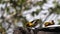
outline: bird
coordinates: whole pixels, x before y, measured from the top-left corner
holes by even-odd
[[[34,20],[25,24],[27,25],[25,26],[29,27],[33,27],[37,25],[39,20],[40,19],[35,19],[37,20]]]
[[[45,27],[52,25],[56,24],[55,23],[53,19],[51,22],[45,22],[44,26],[45,24]]]

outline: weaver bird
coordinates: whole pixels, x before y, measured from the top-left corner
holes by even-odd
[[[29,27],[33,27],[37,25],[39,21],[39,19],[35,20],[32,21],[27,23],[26,26]]]
[[[55,24],[53,20],[50,22],[45,22],[44,26],[45,24],[45,27],[52,25],[54,25]]]

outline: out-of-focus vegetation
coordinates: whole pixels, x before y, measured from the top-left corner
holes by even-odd
[[[25,25],[28,21],[29,22],[26,18],[27,17],[24,17],[22,13],[27,10],[30,10],[32,7],[37,6],[38,6],[42,9],[37,9],[36,11],[32,11],[31,15],[34,17],[34,16],[39,14],[39,12],[43,11],[41,10],[45,10],[45,9],[42,8],[45,3],[47,3],[47,0],[37,1],[34,2],[36,3],[32,2],[32,0],[0,0],[0,4],[5,6],[0,7],[1,8],[0,11],[2,14],[0,18],[1,19],[0,22],[2,19],[2,22],[1,23],[8,22],[9,26],[9,29],[12,23],[15,27],[20,27],[16,25],[16,24],[20,22],[23,23],[23,27],[25,27]],[[49,14],[43,22],[42,19],[41,19],[40,23],[41,22],[42,25],[44,22],[45,20],[46,22],[47,17],[51,15],[53,13],[58,14],[59,16],[60,12],[60,4],[58,2],[55,1],[52,3],[56,6],[53,8],[51,7],[47,9],[47,11],[48,9],[50,13]],[[2,28],[1,24],[0,24],[0,28]],[[29,16],[28,15],[28,17],[29,17]]]

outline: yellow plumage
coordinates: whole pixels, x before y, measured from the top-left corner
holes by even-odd
[[[30,26],[32,26],[34,24],[30,22],[29,25]]]
[[[44,26],[45,24],[45,28],[46,27],[50,25],[54,25],[55,24],[53,20],[52,22],[45,22]]]
[[[32,27],[34,24],[30,22],[25,25],[28,27]]]
[[[35,20],[32,21],[27,23],[26,26],[29,27],[34,27],[39,23],[39,19]]]

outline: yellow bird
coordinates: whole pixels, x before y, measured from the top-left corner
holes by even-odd
[[[34,24],[30,22],[25,25],[28,27],[32,27],[33,25]]]
[[[54,25],[55,24],[53,20],[50,22],[45,22],[44,26],[45,24],[45,27],[52,25]]]
[[[34,20],[26,24],[27,27],[33,27],[37,25],[39,20],[39,19],[35,20]]]

